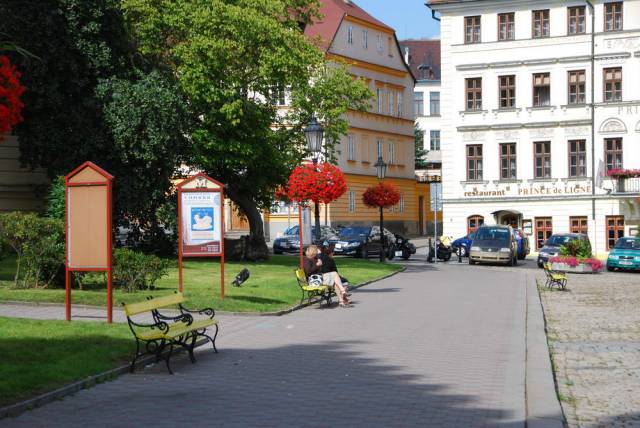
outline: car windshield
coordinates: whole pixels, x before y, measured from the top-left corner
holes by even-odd
[[[284,235],[297,235],[298,233],[298,226],[292,226],[285,230]]]
[[[559,247],[577,238],[570,236],[553,235],[547,240],[546,245],[551,246],[555,246]]]
[[[481,228],[477,230],[474,240],[496,240],[509,241],[509,230],[504,228]]]
[[[620,238],[616,243],[614,247],[614,248],[621,249],[627,249],[640,250],[640,238]]]
[[[366,227],[344,227],[340,232],[340,237],[365,237],[369,235],[370,231],[370,229]]]

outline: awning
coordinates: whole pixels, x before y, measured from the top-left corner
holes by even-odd
[[[514,210],[499,210],[492,213],[490,213],[496,217],[505,215],[509,215],[522,216],[522,213],[518,211]]]

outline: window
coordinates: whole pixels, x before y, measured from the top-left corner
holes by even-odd
[[[430,92],[430,116],[440,116],[440,92]]]
[[[536,249],[538,250],[544,246],[545,242],[549,239],[552,234],[552,217],[536,217],[535,220]]]
[[[389,142],[388,145],[388,163],[390,164],[394,164],[395,162],[395,149],[394,144],[393,142]]]
[[[468,234],[475,232],[478,228],[484,224],[484,220],[483,216],[475,215],[467,217],[467,228]]]
[[[623,29],[623,2],[615,2],[611,3],[605,3],[604,27],[604,31],[619,31]]]
[[[381,114],[383,111],[383,91],[381,88],[377,88],[376,91],[376,92],[377,112]]]
[[[503,13],[498,15],[498,40],[502,41],[507,40],[514,40],[515,17],[514,13]]]
[[[282,106],[286,105],[285,89],[283,85],[279,84],[271,85],[270,96],[270,100],[272,105],[277,106]]]
[[[349,44],[353,44],[353,30],[354,30],[353,26],[350,25],[348,28],[348,42]]]
[[[349,191],[349,212],[354,213],[356,210],[356,192],[354,191]]]
[[[440,149],[440,130],[431,130],[430,133],[430,150],[435,151],[439,151]]]
[[[575,71],[568,71],[568,104],[583,104],[586,102],[585,93],[585,87],[586,79],[584,70],[579,70]]]
[[[355,160],[355,139],[354,135],[348,135],[348,160],[352,160],[351,161]]]
[[[532,12],[532,38],[542,38],[550,36],[549,13],[548,9],[544,10],[537,10]]]
[[[568,142],[569,146],[569,177],[586,177],[586,140],[571,140]]]
[[[395,103],[394,96],[394,92],[390,90],[387,91],[388,103],[388,108],[389,106],[388,114],[392,116],[394,115]]]
[[[389,57],[393,57],[393,42],[391,37],[388,37],[387,42],[388,40],[387,47],[388,55]]]
[[[377,156],[378,158],[383,156],[383,144],[382,140],[377,140]]]
[[[614,68],[607,68],[603,70],[604,74],[604,101],[609,102],[622,101],[622,67],[616,67]]]
[[[534,177],[539,179],[542,178],[551,178],[551,159],[550,144],[552,143],[548,142],[534,142]]]
[[[401,193],[399,204],[399,211],[400,213],[404,213],[405,203],[404,199],[404,195],[405,194]]]
[[[481,39],[481,28],[480,24],[481,18],[480,16],[469,16],[464,18],[465,27],[464,31],[466,44],[476,43],[480,43]]]
[[[533,106],[550,106],[550,73],[539,73],[533,75]]]
[[[511,108],[515,108],[515,75],[511,75],[507,76],[499,76],[499,107],[502,109]]]
[[[588,230],[588,220],[586,216],[581,216],[577,217],[570,217],[570,233],[578,233],[587,234]]]
[[[612,249],[618,239],[624,236],[624,216],[606,216],[606,228],[607,250]]]
[[[397,115],[398,117],[402,117],[403,113],[403,94],[402,92],[398,92],[397,95]]]
[[[368,49],[368,31],[367,29],[363,29],[363,47],[364,49]]]
[[[607,171],[614,169],[619,169],[623,168],[623,155],[622,138],[609,138],[605,140],[605,159]]]
[[[294,214],[298,214],[298,204],[288,204],[282,201],[274,201],[271,206],[270,213],[275,215],[282,214],[280,215]]]
[[[501,180],[515,180],[517,177],[516,143],[504,143],[500,145],[500,176]]]
[[[482,166],[482,145],[467,145],[467,181],[477,181],[482,180],[483,176]]]
[[[585,6],[576,6],[574,7],[570,7],[567,9],[568,19],[568,34],[584,34],[586,31],[585,10]]]
[[[383,51],[383,46],[382,35],[378,34],[377,37],[377,49],[378,53],[382,53]]]
[[[422,92],[414,92],[414,115],[417,116],[423,116],[424,114],[424,93]]]
[[[482,110],[482,78],[465,78],[466,84],[466,111]]]

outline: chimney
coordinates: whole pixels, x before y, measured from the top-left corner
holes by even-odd
[[[409,47],[407,46],[405,46],[404,51],[404,59],[407,65],[411,64],[410,63]]]

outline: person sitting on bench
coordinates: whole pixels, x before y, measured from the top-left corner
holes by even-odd
[[[323,283],[327,285],[332,285],[335,289],[338,297],[342,306],[350,306],[351,302],[349,301],[346,287],[343,282],[342,277],[339,275],[337,266],[333,257],[334,247],[333,243],[322,247],[322,250],[319,255],[319,258],[321,262],[321,271],[323,275]]]

